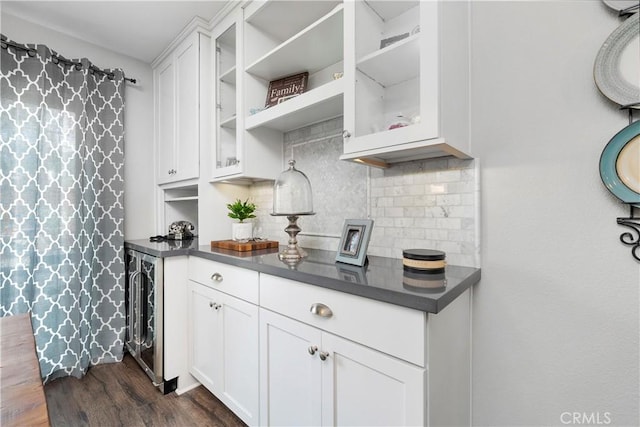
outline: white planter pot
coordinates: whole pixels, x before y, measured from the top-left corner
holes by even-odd
[[[232,239],[236,241],[247,240],[251,239],[253,236],[253,224],[249,222],[243,223],[232,223]]]

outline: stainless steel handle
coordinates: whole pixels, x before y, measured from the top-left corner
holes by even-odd
[[[215,272],[211,277],[211,280],[218,282],[222,282],[223,280],[223,276],[219,273]]]
[[[136,344],[141,345],[144,343],[144,330],[146,330],[145,319],[144,314],[147,301],[144,298],[144,293],[142,277],[142,270],[140,273],[137,277],[137,304],[138,326],[136,334]],[[142,265],[139,267],[142,269]]]
[[[329,353],[327,352],[321,352],[320,351],[319,356],[322,361],[324,361],[329,357]]]
[[[348,130],[344,130],[343,133],[343,138],[350,138],[351,136],[350,132]]]
[[[128,289],[129,297],[129,340],[132,344],[136,342],[135,335],[135,306],[137,298],[134,294],[136,291],[136,277],[142,272],[138,271],[135,271],[129,274],[129,291]],[[137,351],[137,349],[134,350]]]
[[[309,354],[311,355],[315,355],[316,351],[317,353],[318,347],[316,346],[310,346],[308,349]]]
[[[331,309],[327,306],[321,303],[313,303],[310,308],[310,312],[315,315],[317,315],[321,317],[328,318],[332,317],[333,313]]]

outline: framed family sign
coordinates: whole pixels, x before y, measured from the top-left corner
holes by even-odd
[[[336,257],[336,261],[348,264],[362,266],[367,263],[367,257],[366,255],[374,220],[346,219],[344,225]]]

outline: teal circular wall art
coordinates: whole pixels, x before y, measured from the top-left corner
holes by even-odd
[[[623,202],[640,207],[640,121],[636,121],[623,129],[614,136],[605,147],[601,155],[600,162],[600,172],[601,178],[606,188],[614,195]]]

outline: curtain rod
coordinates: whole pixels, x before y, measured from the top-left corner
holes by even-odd
[[[6,49],[10,46],[14,48],[26,51],[28,55],[32,57],[36,55],[36,50],[25,45],[20,44],[7,40],[6,36],[2,35],[1,46],[2,49]],[[65,58],[60,55],[52,55],[52,59],[54,63],[62,62],[68,65],[74,65],[79,70],[83,63],[69,60]],[[91,64],[89,68],[92,72],[96,72],[102,74],[107,75],[110,79],[114,77],[114,73],[105,71],[92,64]],[[124,77],[124,80],[131,82],[133,84],[137,84],[137,79],[133,78]]]

